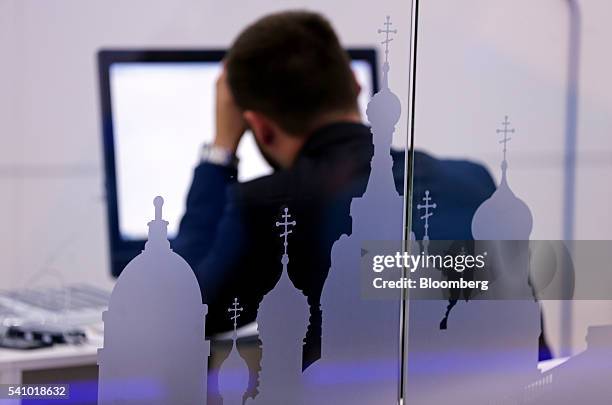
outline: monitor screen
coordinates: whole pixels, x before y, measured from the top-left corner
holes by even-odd
[[[214,140],[214,114],[215,82],[221,70],[219,62],[162,63],[114,63],[110,68],[110,83],[112,98],[113,131],[115,136],[115,153],[119,231],[123,237],[130,240],[146,238],[147,224],[151,217],[147,209],[156,195],[167,196],[163,212],[168,223],[169,237],[175,236],[184,210],[185,198],[202,143]],[[240,160],[238,174],[239,181],[247,181],[271,173],[271,169],[259,153],[252,134],[248,133],[241,141],[237,154]],[[353,68],[362,87],[360,105],[364,113],[371,92],[372,82],[369,65],[363,61],[354,61]]]
[[[169,237],[174,238],[184,211],[186,195],[189,189],[194,169],[198,162],[202,144],[213,141],[215,126],[215,83],[220,71],[223,51],[124,51],[100,51],[101,84],[105,132],[107,183],[112,188],[107,190],[111,231],[111,249],[115,249],[123,242],[143,242],[147,235],[147,226],[152,214],[151,202],[156,195],[165,196],[164,217],[169,223]],[[376,87],[374,50],[350,51],[353,70],[362,89],[359,98],[359,104],[364,117],[367,104]],[[239,181],[247,181],[271,173],[271,169],[260,154],[252,134],[248,133],[242,139],[237,152],[239,159]]]

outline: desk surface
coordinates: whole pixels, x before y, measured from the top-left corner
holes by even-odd
[[[4,383],[7,379],[16,378],[18,374],[25,370],[31,370],[77,366],[86,365],[93,365],[97,363],[97,351],[103,344],[103,336],[96,330],[92,329],[87,331],[88,341],[80,345],[57,345],[47,348],[28,350],[0,349],[0,383]],[[18,383],[18,381],[9,381],[6,383]]]

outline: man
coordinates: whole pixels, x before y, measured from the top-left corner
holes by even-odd
[[[295,286],[307,296],[311,317],[306,343],[304,367],[319,357],[320,323],[319,297],[330,265],[330,254],[333,243],[343,234],[351,231],[349,208],[351,200],[365,192],[373,149],[370,130],[362,124],[357,102],[359,87],[351,71],[349,58],[341,46],[330,24],[320,15],[307,12],[286,12],[265,17],[248,27],[238,36],[227,55],[223,72],[217,82],[216,132],[213,145],[204,145],[201,163],[196,169],[174,250],[183,256],[195,270],[205,302],[209,305],[207,332],[212,335],[232,328],[226,309],[237,296],[245,310],[240,319],[242,325],[254,321],[260,301],[274,286],[281,274],[282,242],[275,224],[286,205],[298,225],[290,239],[289,253],[291,257],[289,275]],[[276,170],[272,175],[246,183],[236,182],[235,151],[246,128],[251,129],[262,153]]]

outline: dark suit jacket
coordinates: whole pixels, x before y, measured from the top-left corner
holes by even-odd
[[[233,326],[226,310],[237,296],[244,308],[239,324],[255,321],[259,302],[275,285],[282,271],[281,259],[283,247],[279,228],[274,225],[280,218],[282,208],[287,207],[297,225],[289,238],[289,278],[309,299],[311,317],[305,345],[304,367],[319,357],[321,327],[320,294],[329,269],[332,244],[343,234],[351,234],[350,202],[353,198],[361,196],[366,188],[373,151],[372,138],[368,126],[352,123],[336,123],[320,129],[312,134],[300,153],[293,167],[250,182],[237,183],[235,170],[207,163],[200,164],[195,170],[178,236],[172,246],[193,268],[201,287],[204,302],[208,304],[207,335],[230,330]],[[430,190],[439,207],[430,223],[430,239],[471,240],[471,220],[477,207],[494,192],[495,186],[489,173],[480,165],[463,161],[439,160],[418,151],[415,155],[415,201],[419,201],[425,190]],[[403,195],[404,152],[392,151],[397,192]],[[422,226],[416,221],[414,227],[417,238],[422,237]],[[414,218],[418,218],[415,202]]]

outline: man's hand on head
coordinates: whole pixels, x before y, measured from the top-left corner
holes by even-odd
[[[240,108],[236,104],[227,82],[227,73],[225,67],[216,82],[216,131],[214,145],[224,148],[235,153],[241,138],[247,127]]]

